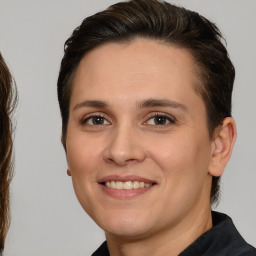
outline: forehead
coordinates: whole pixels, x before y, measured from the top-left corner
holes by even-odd
[[[137,94],[140,89],[151,89],[165,96],[165,90],[172,86],[172,94],[175,94],[175,88],[177,93],[186,92],[186,93],[195,92],[194,88],[200,82],[197,76],[196,70],[192,56],[189,51],[183,48],[179,48],[169,44],[149,39],[142,39],[140,38],[128,43],[106,43],[88,52],[81,60],[76,71],[73,82],[73,90],[77,92],[76,95],[82,95],[82,91],[86,91],[88,97],[92,94],[103,90],[106,94],[108,89],[113,90],[116,94],[126,91],[135,90]]]

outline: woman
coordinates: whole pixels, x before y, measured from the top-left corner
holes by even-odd
[[[256,250],[245,242],[235,228],[233,222],[227,215],[211,211],[211,203],[218,202],[219,180],[230,157],[236,137],[236,128],[234,120],[231,116],[231,100],[235,71],[222,40],[221,33],[215,25],[196,13],[161,1],[147,0],[134,0],[117,4],[84,20],[67,41],[58,81],[58,96],[62,117],[62,141],[66,151],[68,166],[68,175],[72,176],[73,185],[80,204],[91,217],[105,232],[107,241],[92,255],[245,255],[250,256],[256,255]]]
[[[16,97],[15,86],[12,79],[10,72],[0,52],[0,146],[0,170],[1,174],[0,179],[0,191],[1,189],[0,198],[0,256],[4,247],[5,239],[9,225],[10,218],[9,215],[9,185],[11,180],[12,174],[12,147],[13,149],[12,134],[13,128],[11,120],[11,115],[15,107],[16,103]]]

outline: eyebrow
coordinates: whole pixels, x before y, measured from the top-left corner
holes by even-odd
[[[138,108],[142,108],[159,107],[166,107],[177,108],[181,108],[181,109],[186,111],[188,110],[186,106],[182,104],[175,101],[170,100],[166,99],[155,99],[151,98],[149,99],[148,99],[141,101],[137,104]]]
[[[155,99],[151,98],[149,99],[148,99],[137,102],[137,108],[142,109],[142,108],[159,107],[164,107],[179,108],[186,111],[188,110],[186,106],[180,103],[166,99]],[[86,107],[90,107],[94,108],[103,109],[109,107],[109,105],[106,101],[96,100],[86,100],[76,105],[75,106],[73,109],[74,111],[80,108]]]
[[[102,109],[107,107],[108,106],[107,102],[99,100],[86,100],[76,105],[73,109],[74,110],[76,110],[83,107],[92,107]]]

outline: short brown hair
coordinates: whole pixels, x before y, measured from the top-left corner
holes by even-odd
[[[62,119],[62,138],[65,147],[65,142],[69,112],[69,106],[72,87],[72,82],[78,65],[83,56],[89,51],[98,46],[108,42],[128,42],[138,38],[148,38],[154,40],[160,40],[175,46],[189,50],[194,59],[200,79],[201,83],[195,90],[200,94],[204,101],[207,111],[209,135],[213,137],[213,132],[217,126],[221,125],[225,117],[231,116],[231,104],[232,92],[235,74],[235,70],[229,57],[226,48],[223,43],[223,38],[219,30],[216,25],[197,13],[171,4],[163,1],[151,0],[132,0],[125,2],[121,2],[111,6],[107,9],[83,20],[82,24],[74,30],[72,36],[65,42],[65,53],[61,65],[58,81],[58,97]],[[219,184],[219,177],[213,177],[212,183],[211,198],[212,203],[218,200]]]
[[[16,105],[17,97],[16,91],[16,87],[9,70],[0,52],[0,118],[0,255],[4,245],[5,239],[9,225],[10,218],[9,211],[9,186],[12,176],[12,156],[13,144],[12,137],[13,127],[11,119],[11,115]]]

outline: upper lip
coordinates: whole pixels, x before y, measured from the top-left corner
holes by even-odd
[[[137,181],[151,184],[156,183],[156,181],[148,179],[143,177],[132,175],[125,176],[115,175],[108,175],[110,176],[106,176],[98,180],[98,183],[104,183],[110,181],[119,181],[123,182],[130,181]]]

